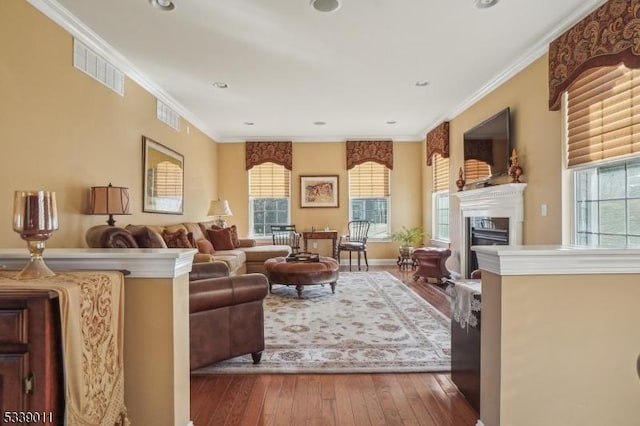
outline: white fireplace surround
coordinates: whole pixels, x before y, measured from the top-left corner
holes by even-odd
[[[466,219],[471,217],[504,218],[509,218],[509,245],[522,245],[522,232],[524,216],[523,207],[523,192],[527,185],[526,183],[511,183],[464,191],[454,193],[460,201],[460,222],[461,226],[460,239],[460,265],[462,277],[467,277],[467,261],[469,238]]]

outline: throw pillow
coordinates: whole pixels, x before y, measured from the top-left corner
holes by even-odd
[[[140,248],[167,248],[167,246],[161,235],[155,231],[148,227],[143,225],[129,225],[125,228],[132,233],[137,243]]]
[[[234,248],[236,248],[240,247],[240,243],[239,239],[236,225],[233,225],[228,228],[229,229],[230,229],[232,241]]]
[[[231,232],[228,228],[220,229],[221,230],[211,229],[207,230],[208,237],[212,244],[215,250],[232,250],[235,248],[232,241]]]
[[[162,236],[166,243],[168,248],[193,248],[190,242],[186,232],[184,229],[180,229],[175,232],[168,232],[164,229]]]
[[[198,253],[205,254],[213,255],[214,253],[214,247],[212,243],[207,239],[201,239],[197,241],[197,243]]]

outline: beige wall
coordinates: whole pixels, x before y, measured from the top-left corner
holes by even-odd
[[[349,215],[348,200],[348,173],[346,169],[346,146],[344,142],[320,142],[316,143],[293,143],[293,168],[291,176],[291,223],[295,224],[298,230],[310,230],[312,226],[319,228],[329,227],[338,230],[340,234],[345,233]],[[392,230],[398,230],[402,225],[417,226],[422,224],[422,187],[423,183],[421,165],[423,161],[423,143],[419,142],[394,143],[394,168],[391,174],[391,189],[392,197],[390,210]],[[232,220],[239,228],[241,234],[248,233],[248,175],[245,169],[245,146],[242,142],[234,144],[219,144],[219,190],[220,196],[229,200],[234,214]],[[300,175],[313,175],[316,174],[339,175],[339,208],[300,208]],[[391,259],[397,257],[398,242],[373,242],[368,245],[369,259]],[[328,243],[319,240],[319,253],[328,254],[330,250]]]
[[[450,190],[453,195],[457,190],[454,182],[458,177],[458,170],[463,164],[463,133],[506,107],[511,108],[511,128],[514,141],[524,173],[520,180],[528,184],[524,194],[523,245],[561,244],[561,176],[563,152],[561,128],[561,113],[548,110],[547,97],[548,58],[546,54],[459,115],[450,121]],[[454,195],[451,199],[451,226],[450,235],[452,247],[452,258],[447,264],[450,269],[459,271],[460,227],[460,214],[458,200]],[[430,186],[425,186],[425,201],[430,208]],[[542,217],[540,213],[542,204],[547,204],[548,216]],[[509,182],[509,177],[502,177],[497,183]],[[431,167],[425,167],[427,175],[432,173]],[[425,216],[430,217],[429,210],[425,210]]]
[[[635,321],[631,321],[640,297],[637,274],[588,275],[500,276],[483,271],[483,297],[481,365],[482,384],[481,399],[481,419],[486,426],[511,425],[530,426],[537,425],[583,425],[587,426],[614,425],[626,426],[637,425],[640,418],[640,384],[637,367],[640,344]],[[612,293],[624,296],[612,299]]]
[[[89,227],[106,222],[107,216],[86,216],[89,187],[109,184],[129,187],[132,216],[115,216],[117,224],[140,223],[171,223],[205,218],[209,201],[217,196],[217,146],[211,139],[183,120],[180,133],[155,118],[156,98],[130,80],[126,80],[124,98],[72,66],[72,37],[66,32],[23,0],[2,0],[0,6],[0,131],[3,160],[0,174],[0,247],[24,247],[24,242],[11,230],[13,190],[52,190],[57,194],[60,228],[49,241],[49,247],[84,247],[84,233]],[[184,155],[185,159],[185,186],[184,215],[171,215],[142,213],[142,134]]]

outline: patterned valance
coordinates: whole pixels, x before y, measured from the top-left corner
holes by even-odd
[[[350,169],[358,165],[368,161],[373,161],[383,165],[390,169],[393,169],[393,141],[347,141],[346,144],[347,169]]]
[[[616,65],[622,62],[629,68],[640,68],[640,0],[610,0],[605,4],[597,9],[550,44],[549,53],[549,110],[559,110],[561,95],[585,70],[596,67]]]
[[[259,141],[261,142],[246,142],[246,171],[258,165],[268,162],[272,162],[284,166],[287,170],[292,170],[292,142]]]
[[[449,121],[444,121],[426,135],[426,157],[427,165],[432,165],[433,157],[434,154],[438,153],[444,158],[449,158]]]

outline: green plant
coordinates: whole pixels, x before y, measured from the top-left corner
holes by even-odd
[[[421,227],[416,227],[408,228],[403,225],[401,230],[391,234],[392,240],[401,242],[403,247],[411,246],[411,245],[419,242],[423,239],[425,235]]]

